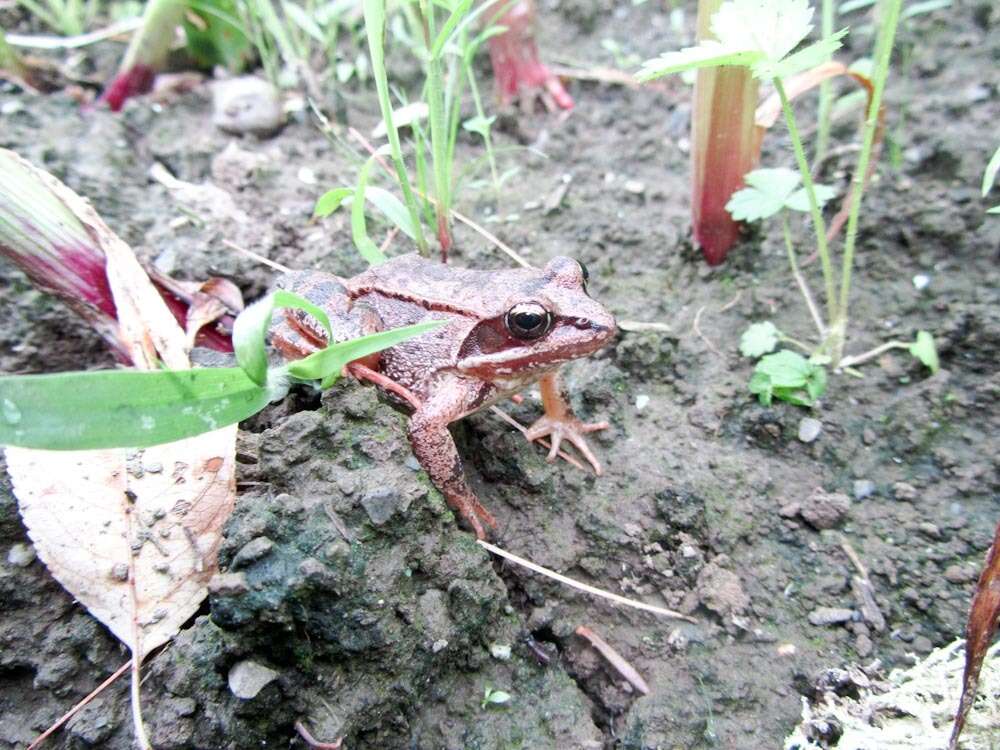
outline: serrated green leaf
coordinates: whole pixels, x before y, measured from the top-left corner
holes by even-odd
[[[755,371],[752,375],[749,382],[748,387],[751,394],[757,395],[759,400],[762,405],[768,406],[772,403],[773,391],[770,376],[765,373]]]
[[[734,194],[725,207],[737,221],[754,221],[772,216],[783,208],[787,199],[800,183],[801,179],[797,172],[786,168],[754,169],[743,178],[747,186]]]
[[[767,374],[775,388],[804,388],[814,366],[809,363],[807,359],[800,354],[786,349],[779,352],[762,357],[754,371]]]
[[[697,46],[666,53],[657,58],[645,61],[635,77],[640,81],[645,82],[670,74],[694,69],[727,65],[737,65],[748,66],[763,59],[763,53],[753,50],[732,50],[713,40],[706,40]]]
[[[772,352],[779,342],[781,333],[771,321],[764,321],[750,325],[742,335],[739,346],[741,355],[752,358],[757,358],[765,354]]]
[[[272,400],[284,396],[284,389],[277,379],[271,388],[253,382],[242,368],[237,367],[163,371],[124,370],[1,377],[0,382],[0,444],[47,450],[83,450],[122,447],[140,448],[181,439],[236,423],[258,412]]]
[[[790,209],[805,212],[810,211],[807,192],[804,187],[790,194],[786,200],[784,206]],[[837,190],[829,186],[814,183],[814,193],[819,207],[822,208],[826,203],[837,195]]]
[[[754,66],[754,74],[759,78],[780,78],[784,79],[815,67],[829,60],[834,52],[842,46],[840,41],[849,31],[845,28],[835,34],[821,40],[779,61],[765,61]]]
[[[313,217],[325,217],[331,214],[344,204],[345,200],[354,194],[355,189],[348,187],[339,187],[326,191],[317,201],[314,208]]]
[[[1000,147],[998,147],[990,159],[984,172],[981,189],[982,196],[985,197],[991,190],[995,182],[998,172],[1000,172]]]
[[[939,359],[934,338],[929,332],[922,330],[917,333],[915,341],[910,345],[909,350],[910,354],[916,358],[923,364],[930,369],[932,373],[937,373],[939,369]]]
[[[713,35],[722,45],[731,50],[755,50],[761,52],[763,58],[776,62],[786,56],[808,36],[812,29],[813,10],[807,0],[729,0],[722,3],[711,19],[710,26]]]
[[[751,392],[756,393],[764,405],[769,404],[772,397],[792,404],[811,407],[826,390],[827,382],[825,369],[810,362],[800,354],[787,350],[782,350],[777,353],[766,355],[759,361],[751,378]]]

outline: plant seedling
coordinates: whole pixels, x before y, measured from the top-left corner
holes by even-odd
[[[489,706],[497,706],[506,704],[511,701],[513,696],[508,692],[487,686],[485,689],[481,707],[484,711]]]
[[[825,368],[807,359],[800,354],[787,350],[782,350],[776,353],[766,355],[760,359],[749,382],[749,391],[758,396],[761,403],[766,406],[775,398],[797,405],[811,407],[826,390],[827,380]]]

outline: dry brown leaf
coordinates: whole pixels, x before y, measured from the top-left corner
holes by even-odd
[[[949,744],[949,750],[955,749],[978,690],[979,678],[984,659],[1000,621],[1000,523],[998,523],[993,542],[988,552],[984,568],[978,581],[970,609],[966,632],[966,649],[962,693]]]
[[[236,425],[177,442],[136,451],[110,450],[63,452],[6,448],[7,461],[20,511],[40,558],[63,586],[136,654],[143,654],[167,641],[196,610],[207,593],[206,585],[215,570],[221,527],[233,509],[235,493],[233,449]]]

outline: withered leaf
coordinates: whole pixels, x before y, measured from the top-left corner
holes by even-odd
[[[63,452],[6,448],[8,467],[25,524],[40,558],[62,585],[136,654],[143,654],[169,640],[195,611],[206,594],[206,583],[216,569],[216,554],[221,538],[221,527],[233,509],[235,495],[234,452],[236,425],[181,441],[136,451],[114,450]]]

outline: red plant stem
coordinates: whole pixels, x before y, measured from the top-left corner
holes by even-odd
[[[696,78],[692,116],[692,224],[694,237],[709,265],[719,265],[739,238],[740,226],[724,208],[734,192],[742,187],[744,175],[754,167],[759,155],[755,140],[754,116],[758,97],[758,85],[747,68],[732,66],[699,70]],[[709,29],[710,18],[721,4],[721,0],[700,0],[698,20],[698,40],[712,38]]]
[[[573,108],[573,100],[566,91],[558,77],[541,62],[534,32],[535,11],[532,0],[515,0],[503,14],[492,23],[506,28],[505,32],[489,39],[488,46],[498,92],[501,103],[506,106],[517,100],[527,101],[537,95],[549,104],[565,110]]]

